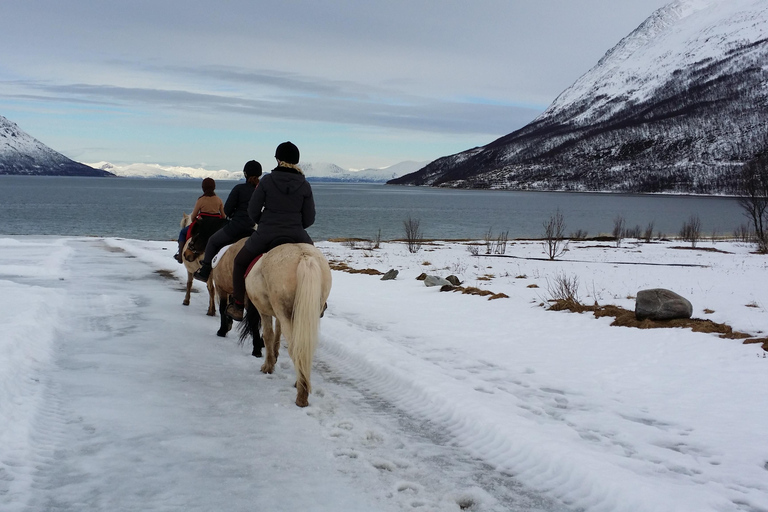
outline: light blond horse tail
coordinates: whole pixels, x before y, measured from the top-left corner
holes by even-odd
[[[322,274],[321,269],[314,257],[303,254],[297,266],[297,285],[294,303],[292,321],[292,356],[297,376],[297,383],[306,382],[307,393],[311,392],[310,378],[312,361],[317,343],[320,317],[323,305],[322,292]]]

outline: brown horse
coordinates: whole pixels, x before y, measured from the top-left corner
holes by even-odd
[[[245,237],[226,247],[214,259],[213,263],[214,265],[208,281],[209,285],[212,283],[217,300],[218,299],[221,322],[217,335],[224,338],[231,329],[233,322],[232,318],[225,314],[226,307],[233,292],[233,281],[232,277],[235,257],[243,246],[248,237]],[[264,346],[264,342],[259,333],[258,325],[254,331],[247,333],[252,335],[253,341],[253,348],[252,355],[256,357],[262,357],[262,349]]]
[[[187,271],[187,280],[185,297],[183,303],[186,306],[190,304],[190,297],[194,279],[192,275],[201,267],[201,263],[204,256],[205,246],[199,247],[200,244],[195,245],[196,237],[191,237],[186,242],[181,253],[182,257],[182,261]],[[209,316],[215,316],[216,312],[215,307],[213,283],[209,280],[207,286],[209,297],[209,306],[206,314]],[[184,212],[180,225],[182,228],[190,225],[192,221],[191,215]]]
[[[297,405],[303,407],[308,406],[308,395],[311,391],[310,375],[312,362],[318,338],[319,324],[331,289],[332,279],[328,262],[322,253],[311,244],[298,243],[287,243],[272,249],[256,262],[246,278],[246,314],[241,330],[241,334],[261,322],[267,355],[260,371],[269,374],[273,373],[278,356],[281,331],[285,334],[289,355],[293,361],[296,373]],[[256,305],[256,313],[250,304]]]

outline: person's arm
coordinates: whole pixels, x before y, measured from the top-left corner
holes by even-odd
[[[219,206],[218,210],[219,214],[222,218],[226,218],[226,214],[224,209],[224,205],[221,199],[217,195],[218,202],[218,206]]]
[[[316,211],[315,210],[315,205],[312,192],[310,187],[309,193],[305,198],[302,207],[302,225],[304,229],[308,228],[314,223]]]
[[[201,198],[198,198],[198,199],[195,204],[191,217],[193,220],[196,219],[200,212],[202,207]]]
[[[257,224],[259,223],[263,208],[265,199],[264,187],[260,184],[261,185],[257,186],[252,195],[248,207],[248,214],[251,219]]]
[[[230,193],[224,205],[224,209],[223,209],[225,217],[231,217],[236,210],[237,205],[241,187],[237,184]]]

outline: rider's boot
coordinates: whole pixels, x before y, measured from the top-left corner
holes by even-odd
[[[182,257],[183,247],[180,243],[179,246],[179,248],[176,254],[174,255],[174,259],[180,264],[184,263],[183,262]]]
[[[203,261],[201,266],[194,274],[194,278],[198,280],[203,282],[207,282],[211,272],[212,268],[210,263]]]
[[[244,316],[244,305],[235,301],[227,306],[226,310],[226,314],[234,320],[237,321],[242,321]]]

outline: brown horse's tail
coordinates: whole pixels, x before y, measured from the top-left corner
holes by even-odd
[[[297,376],[297,386],[303,383],[305,384],[307,393],[311,392],[310,378],[312,361],[317,343],[320,317],[324,303],[322,295],[322,273],[321,268],[314,257],[303,254],[297,266],[297,286],[294,302],[292,324],[292,348],[291,352]]]

